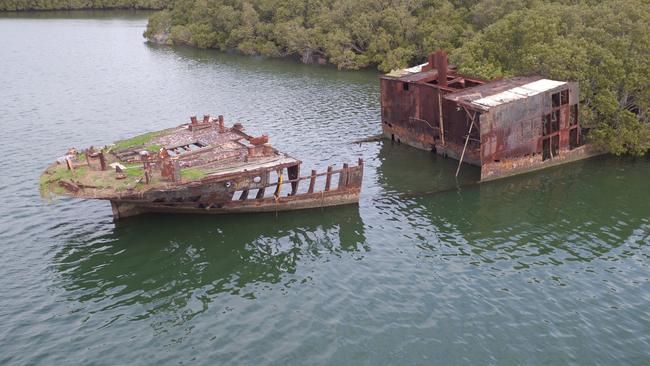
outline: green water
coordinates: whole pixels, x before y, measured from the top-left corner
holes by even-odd
[[[454,180],[455,162],[390,142],[355,144],[356,140],[380,133],[377,73],[371,72],[340,72],[332,68],[307,66],[288,60],[257,59],[206,51],[148,46],[141,37],[147,19],[140,13],[83,13],[11,14],[0,17],[0,125],[4,156],[0,184],[0,365],[55,365],[187,364],[366,365],[650,364],[650,159],[604,157],[482,185],[468,184],[479,178],[476,168],[463,167],[460,183]],[[44,201],[38,196],[38,177],[46,165],[69,148],[96,145],[185,122],[190,114],[225,114],[227,123],[241,121],[252,134],[269,133],[273,145],[303,160],[306,168],[367,161],[360,205],[301,212],[224,217],[149,215],[113,224],[108,203],[67,199]]]

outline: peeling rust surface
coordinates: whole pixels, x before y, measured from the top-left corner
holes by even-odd
[[[285,210],[328,206],[358,202],[363,176],[363,162],[360,158],[356,167],[345,164],[338,170],[330,166],[326,172],[318,173],[314,171],[308,176],[300,176],[301,161],[277,150],[268,144],[268,135],[256,137],[245,134],[242,123],[235,123],[231,129],[225,126],[223,115],[212,119],[206,114],[201,121],[192,115],[188,124],[123,141],[114,146],[107,146],[98,152],[88,149],[83,160],[76,151],[58,159],[63,163],[54,163],[43,174],[42,181],[50,191],[69,196],[110,200],[115,219],[145,212],[186,212],[217,213]],[[123,165],[120,174],[105,167]],[[63,191],[54,189],[55,185],[62,187]],[[69,180],[61,178],[72,176]]]
[[[579,87],[577,83],[549,80],[536,76],[518,77],[488,81],[475,79],[456,73],[455,68],[447,66],[446,52],[438,51],[430,55],[428,64],[395,72],[380,78],[382,129],[385,138],[455,158],[482,168],[482,180],[491,179],[537,169],[547,166],[594,155],[594,148],[580,148],[584,143],[584,132],[580,126],[578,114]]]

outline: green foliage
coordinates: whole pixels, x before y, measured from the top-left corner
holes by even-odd
[[[74,172],[68,169],[66,165],[60,164],[50,169],[40,176],[39,181],[39,191],[42,197],[46,197],[50,191],[59,194],[64,190],[58,184],[59,181],[64,180],[71,180],[83,177],[87,174],[88,170],[87,166],[77,167]]]
[[[141,177],[144,175],[143,165],[141,164],[127,164],[126,163],[124,171],[123,169],[124,174],[128,177],[132,177],[136,178]]]
[[[605,1],[590,5],[586,3],[571,4],[549,3],[515,11],[490,25],[453,52],[452,59],[461,66],[461,72],[481,77],[489,78],[501,75],[538,74],[554,79],[579,81],[581,90],[582,111],[581,118],[582,126],[591,127],[590,140],[616,154],[630,153],[640,155],[650,150],[650,36],[647,31],[650,27],[650,2],[643,0],[629,0],[624,2]]]
[[[14,11],[37,10],[67,10],[90,9],[148,9],[157,10],[165,8],[169,4],[171,0],[28,0],[2,0],[0,3],[0,11]]]
[[[327,61],[341,69],[358,69],[373,66],[384,72],[423,62],[429,53],[441,47],[450,52],[452,62],[460,66],[461,72],[488,79],[518,75],[537,74],[554,79],[579,81],[581,89],[581,122],[591,129],[591,140],[615,153],[643,154],[650,149],[650,1],[643,0],[376,0],[172,0],[169,9],[152,15],[145,36],[150,40],[161,43],[184,44],[204,48],[235,50],[250,55],[299,57],[305,62]]]
[[[145,33],[147,39],[160,43],[183,44],[203,48],[214,48],[222,50],[237,50],[243,54],[271,56],[295,56],[307,61],[325,60],[342,69],[358,69],[376,65],[383,71],[404,67],[414,60],[424,60],[431,50],[437,48],[454,48],[460,45],[467,32],[464,17],[468,10],[459,10],[448,0],[423,0],[403,1],[381,0],[216,0],[210,1],[174,0],[169,9],[152,16]]]
[[[116,142],[112,149],[117,150],[127,149],[128,148],[146,144],[155,138],[159,136],[163,135],[168,131],[164,130],[162,131],[156,131],[147,133],[140,135],[127,139]],[[158,151],[160,147],[159,145],[151,145],[150,148],[158,148],[155,150],[149,150],[152,151]]]
[[[155,153],[158,153],[162,147],[162,145],[156,144],[152,144],[146,147],[146,149],[147,151]]]
[[[452,62],[459,66],[461,72],[486,79],[518,75],[537,74],[553,79],[579,81],[581,90],[581,124],[591,129],[589,140],[617,154],[630,153],[640,155],[650,150],[650,10],[650,0],[280,0],[0,0],[0,10],[107,8],[167,8],[150,16],[144,36],[150,41],[166,44],[179,44],[274,57],[293,56],[307,62],[327,62],[341,69],[356,69],[375,67],[384,72],[423,62],[429,53],[441,47],[450,52]],[[134,146],[151,140],[141,136],[118,143],[118,149]]]

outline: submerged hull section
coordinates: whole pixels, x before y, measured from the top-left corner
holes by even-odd
[[[148,213],[175,213],[198,214],[230,214],[264,212],[276,212],[320,208],[358,203],[360,191],[358,188],[342,192],[337,191],[323,192],[293,196],[274,198],[253,199],[244,201],[233,201],[218,205],[202,207],[198,205],[188,204],[171,204],[145,203],[130,201],[110,201],[114,217],[118,219]]]

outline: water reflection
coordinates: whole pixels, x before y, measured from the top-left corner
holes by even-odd
[[[84,242],[85,233],[81,232],[66,243],[54,257],[54,265],[71,300],[75,301],[91,315],[111,309],[125,308],[132,312],[125,315],[133,320],[147,319],[153,316],[169,316],[175,324],[184,322],[205,311],[213,300],[222,295],[234,295],[253,300],[259,291],[271,286],[285,292],[296,281],[309,281],[309,275],[300,273],[300,263],[304,261],[318,261],[331,256],[361,257],[368,249],[363,224],[356,204],[337,208],[310,211],[308,215],[300,212],[281,213],[276,217],[268,214],[237,216],[203,216],[147,215],[128,220],[118,225],[109,233]],[[132,311],[145,308],[140,313]]]
[[[324,81],[328,83],[337,82],[352,83],[347,87],[356,87],[361,86],[367,89],[369,81],[378,82],[379,73],[372,69],[358,71],[338,70],[333,65],[309,65],[302,63],[296,58],[275,58],[259,56],[248,56],[232,52],[224,52],[212,49],[201,49],[183,46],[173,46],[159,45],[147,42],[145,47],[153,53],[160,56],[172,55],[178,58],[180,62],[207,65],[215,65],[222,69],[227,69],[232,72],[258,73],[261,78],[279,80],[285,79],[292,80],[300,79],[305,83],[312,84],[316,81]]]
[[[442,157],[434,153],[416,149],[406,145],[385,140],[380,149],[378,155],[381,164],[378,168],[378,181],[387,192],[400,192],[403,197],[415,197],[457,189],[462,186],[474,184],[480,179],[480,168],[464,164],[457,179],[455,173],[458,166],[457,160]]]
[[[466,256],[475,266],[486,266],[495,271],[522,269],[576,263],[589,263],[597,259],[618,260],[628,257],[634,252],[619,249],[639,248],[648,239],[638,235],[648,223],[647,201],[637,199],[644,184],[644,168],[647,162],[642,159],[635,163],[630,160],[606,156],[477,185],[478,169],[469,168],[458,182],[454,180],[455,162],[399,145],[385,143],[379,154],[383,164],[378,168],[378,180],[386,192],[385,196],[375,198],[376,203],[403,226],[399,231],[406,233],[422,251],[420,255],[426,257]],[[625,170],[619,175],[606,174],[614,170]],[[626,188],[622,190],[621,179],[624,175]]]

